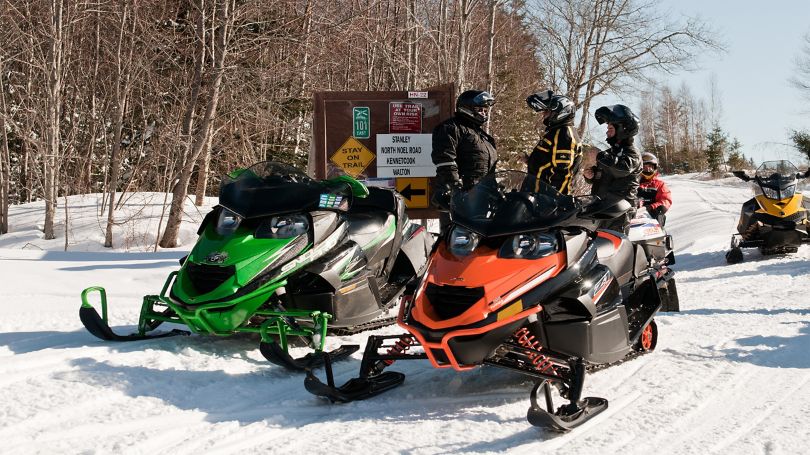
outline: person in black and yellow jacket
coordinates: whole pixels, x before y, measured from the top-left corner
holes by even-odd
[[[550,89],[530,95],[526,101],[529,107],[543,115],[543,123],[546,127],[544,135],[537,144],[528,158],[527,171],[530,177],[535,177],[529,185],[534,184],[532,190],[537,191],[541,181],[550,185],[563,194],[570,194],[572,182],[582,160],[582,151],[573,126],[575,111],[574,102],[562,95],[554,94]]]

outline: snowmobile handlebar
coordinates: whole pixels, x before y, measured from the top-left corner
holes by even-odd
[[[745,173],[746,172],[741,170],[737,170],[732,172],[734,176],[746,182],[751,180],[752,178]]]

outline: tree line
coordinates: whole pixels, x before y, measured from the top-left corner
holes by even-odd
[[[45,200],[44,237],[55,238],[54,221],[59,200],[73,194],[101,193],[107,220],[105,245],[111,247],[116,208],[127,191],[165,191],[167,215],[160,237],[160,247],[175,247],[184,201],[192,194],[200,205],[204,196],[215,194],[221,174],[256,161],[273,159],[304,167],[311,144],[312,92],[331,90],[419,90],[453,81],[458,90],[477,88],[491,91],[498,99],[489,125],[505,166],[516,165],[520,153],[529,151],[539,136],[537,116],[524,105],[527,94],[549,87],[569,96],[581,112],[579,133],[585,133],[593,98],[606,93],[630,94],[656,70],[673,71],[688,66],[698,52],[721,47],[706,24],[692,19],[674,19],[654,0],[87,0],[0,0],[0,235],[8,230],[8,205]],[[678,141],[664,144],[667,161]]]

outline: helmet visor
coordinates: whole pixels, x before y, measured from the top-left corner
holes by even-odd
[[[473,98],[473,105],[477,107],[489,107],[495,104],[495,98],[489,93],[485,91],[479,94]]]

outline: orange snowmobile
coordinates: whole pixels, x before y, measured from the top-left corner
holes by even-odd
[[[412,283],[401,302],[398,323],[407,334],[369,337],[358,377],[337,388],[327,354],[325,361],[327,383],[321,382],[309,368],[305,382],[307,391],[337,403],[364,399],[396,387],[404,381],[403,373],[382,370],[401,359],[428,359],[434,367],[464,371],[483,365],[502,367],[535,378],[527,420],[533,425],[566,432],[608,408],[607,399],[581,396],[586,372],[619,363],[656,348],[657,330],[654,317],[661,307],[660,290],[673,275],[664,261],[649,262],[642,246],[633,245],[624,234],[596,228],[601,220],[612,219],[631,209],[627,201],[602,201],[594,197],[575,198],[563,195],[544,183],[535,186],[532,176],[521,172],[509,171],[490,175],[468,191],[454,194],[450,204],[453,227],[433,248],[425,277]],[[555,410],[554,394],[569,401]]]

